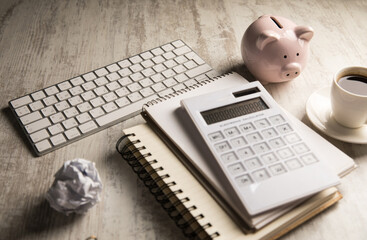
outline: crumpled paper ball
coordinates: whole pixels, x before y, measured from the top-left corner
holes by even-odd
[[[52,208],[66,215],[73,213],[81,214],[85,213],[98,202],[100,201],[100,194],[102,190],[102,183],[94,163],[84,159],[74,159],[66,162],[55,175],[55,179],[52,185],[46,194],[46,198]]]

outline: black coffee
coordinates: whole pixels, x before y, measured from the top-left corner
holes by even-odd
[[[358,75],[346,75],[348,76],[341,77],[338,82],[339,86],[348,91],[355,94],[367,96],[367,77]]]

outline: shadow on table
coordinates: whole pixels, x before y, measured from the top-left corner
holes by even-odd
[[[9,225],[10,225],[9,232],[2,232],[2,236],[9,237],[5,239],[23,239],[28,237],[32,237],[40,238],[44,239],[48,234],[50,232],[59,230],[68,225],[74,224],[82,219],[84,215],[79,215],[75,214],[67,216],[52,209],[46,199],[42,197],[43,198],[32,207],[27,207],[27,211],[24,212],[17,217],[20,219],[13,219],[13,221],[17,223],[17,225],[10,222]]]

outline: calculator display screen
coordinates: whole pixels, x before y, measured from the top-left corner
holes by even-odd
[[[263,100],[259,97],[240,102],[235,103],[217,108],[208,110],[201,112],[201,114],[204,119],[208,125],[223,121],[241,116],[264,110],[269,109],[269,108]]]

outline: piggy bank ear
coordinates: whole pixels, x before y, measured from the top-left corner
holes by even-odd
[[[312,39],[314,32],[312,28],[307,26],[297,26],[295,29],[295,33],[298,38],[306,41],[310,41]]]
[[[263,31],[258,37],[256,43],[257,48],[261,50],[263,50],[266,45],[272,42],[279,40],[280,36],[277,33],[270,30],[265,30],[267,31]]]

